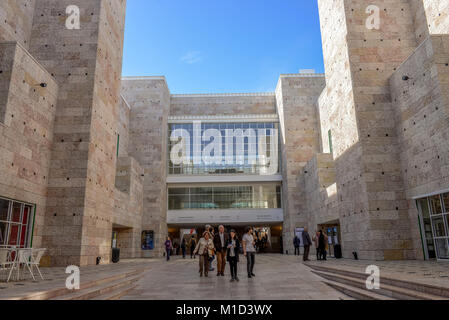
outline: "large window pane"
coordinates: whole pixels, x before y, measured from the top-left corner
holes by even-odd
[[[437,248],[438,258],[443,259],[449,259],[449,239],[445,238],[447,239],[435,239],[436,246]]]
[[[442,195],[444,206],[445,208],[445,212],[449,213],[449,193],[446,193]]]
[[[281,208],[280,193],[280,187],[276,185],[270,185],[241,186],[209,187],[199,187],[187,189],[183,188],[169,188],[169,210],[190,209],[258,209]]]
[[[0,221],[7,221],[8,219],[8,213],[9,205],[10,201],[8,200],[0,199]]]
[[[10,224],[9,237],[8,241],[8,245],[12,246],[16,246],[19,244],[18,241],[19,239],[20,225],[16,224]]]
[[[440,195],[434,195],[436,196],[429,197],[429,199],[431,211],[433,215],[437,214],[441,214],[443,212],[442,209],[440,197]]]
[[[20,203],[14,202],[13,204],[11,220],[12,220],[12,222],[20,223],[21,221],[21,212],[22,204]]]
[[[438,217],[436,217],[432,218],[433,227],[434,227],[435,236],[438,237],[443,237],[447,236],[446,233],[445,228],[444,221],[442,216]]]
[[[6,240],[7,230],[8,224],[4,222],[0,222],[0,247],[6,245]]]

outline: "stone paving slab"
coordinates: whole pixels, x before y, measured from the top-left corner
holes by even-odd
[[[131,290],[122,300],[226,300],[307,300],[311,299],[330,300],[348,299],[348,297],[322,283],[322,279],[311,272],[309,268],[304,265],[299,257],[267,254],[267,255],[256,255],[255,278],[248,279],[246,275],[246,258],[241,256],[239,267],[240,282],[230,282],[229,265],[226,266],[225,277],[217,277],[215,272],[210,272],[208,278],[198,276],[198,260],[184,259],[176,257],[170,261],[157,262],[152,267],[138,283],[135,289]]]
[[[306,263],[309,265],[320,265],[326,267],[336,268],[354,272],[365,273],[366,267],[370,265],[375,265],[380,268],[381,276],[401,280],[449,288],[449,262],[426,261],[416,260],[386,261],[357,260],[345,259],[332,259],[332,258],[325,261],[313,261]]]
[[[41,280],[35,269],[34,273],[37,281],[33,281],[28,271],[20,272],[27,277],[20,281],[11,281],[8,283],[4,282],[8,275],[3,272],[0,273],[0,300],[26,296],[34,293],[61,288],[65,288],[65,281],[69,275],[65,273],[65,268],[57,267],[53,268],[40,268],[45,280]],[[143,268],[149,267],[161,259],[125,259],[116,264],[80,267],[80,277],[81,285],[94,281],[100,280],[105,278]]]

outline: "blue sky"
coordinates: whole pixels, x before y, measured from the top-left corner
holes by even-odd
[[[211,93],[234,92],[257,92],[274,91],[280,73],[296,73],[301,69],[314,69],[318,72],[323,72],[323,64],[317,0],[142,0],[127,0],[127,9],[123,72],[123,76],[166,76],[171,93]]]

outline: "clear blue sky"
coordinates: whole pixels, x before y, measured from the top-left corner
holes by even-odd
[[[280,73],[296,73],[301,69],[314,69],[318,72],[323,72],[323,64],[317,0],[127,0],[127,7],[123,76],[147,76],[162,75],[166,76],[171,93],[265,92],[274,90]]]

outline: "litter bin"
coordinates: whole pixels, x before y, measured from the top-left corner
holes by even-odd
[[[341,259],[342,257],[342,251],[341,246],[340,244],[336,244],[335,246],[334,244],[334,257],[337,259]]]
[[[120,259],[120,249],[118,248],[113,248],[112,251],[112,262],[114,263],[118,263]]]

